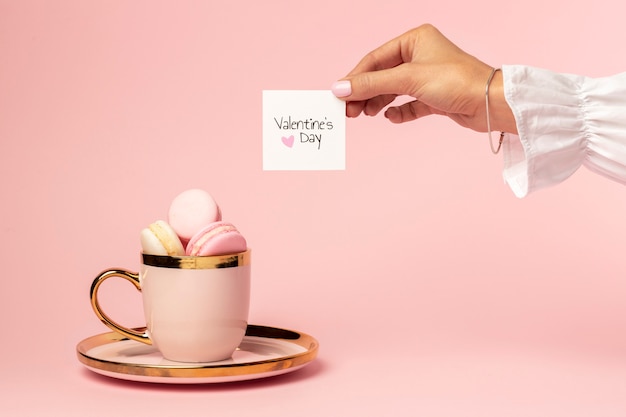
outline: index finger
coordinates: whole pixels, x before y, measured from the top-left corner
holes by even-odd
[[[359,63],[355,66],[353,70],[348,73],[346,77],[365,72],[376,71],[384,69],[392,68],[405,62],[402,53],[402,35],[387,42],[364,56]]]

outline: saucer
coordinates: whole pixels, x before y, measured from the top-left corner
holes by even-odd
[[[99,374],[114,378],[135,381],[158,383],[191,384],[231,382],[263,378],[293,372],[307,365],[316,357],[319,345],[316,339],[304,333],[266,326],[248,325],[243,341],[230,359],[216,362],[200,363],[186,363],[170,361],[164,358],[155,347],[131,340],[115,332],[104,333],[90,337],[80,342],[76,347],[78,360],[90,370]]]

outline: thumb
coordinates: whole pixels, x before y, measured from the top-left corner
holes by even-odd
[[[359,101],[368,100],[378,96],[391,94],[396,95],[412,95],[411,87],[415,80],[410,80],[409,68],[406,64],[402,64],[397,67],[375,71],[366,72],[355,74],[334,83],[331,88],[336,97],[351,101]]]

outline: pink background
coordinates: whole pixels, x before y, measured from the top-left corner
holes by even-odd
[[[432,22],[463,48],[492,65],[521,63],[598,77],[625,70],[623,4],[615,0],[587,2],[531,0],[522,3],[491,0],[425,2],[394,0],[361,3],[341,0],[241,2],[193,1],[0,1],[0,229],[2,233],[0,415],[132,415],[239,415],[621,416],[626,414],[626,267],[624,253],[626,188],[582,170],[560,186],[517,200],[501,180],[502,158],[491,156],[485,136],[436,117],[396,127],[380,117],[348,120],[346,172],[263,172],[261,168],[261,90],[266,89],[326,89],[349,70],[368,50],[418,24]],[[301,330],[316,337],[321,345],[319,359],[299,372],[262,381],[211,386],[176,387],[123,382],[91,374],[76,360],[75,345],[84,338],[107,331],[91,311],[87,294],[94,275],[107,267],[139,268],[139,229],[165,215],[171,197],[191,187],[205,188],[219,200],[225,216],[244,232],[254,253],[251,323]],[[130,325],[143,325],[137,292],[125,283],[110,286],[110,314]]]

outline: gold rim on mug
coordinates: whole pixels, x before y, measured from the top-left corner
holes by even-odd
[[[208,269],[229,268],[249,265],[251,260],[251,250],[249,249],[244,252],[233,254],[213,256],[172,256],[154,255],[142,253],[142,263],[145,265],[165,268],[182,269]]]

